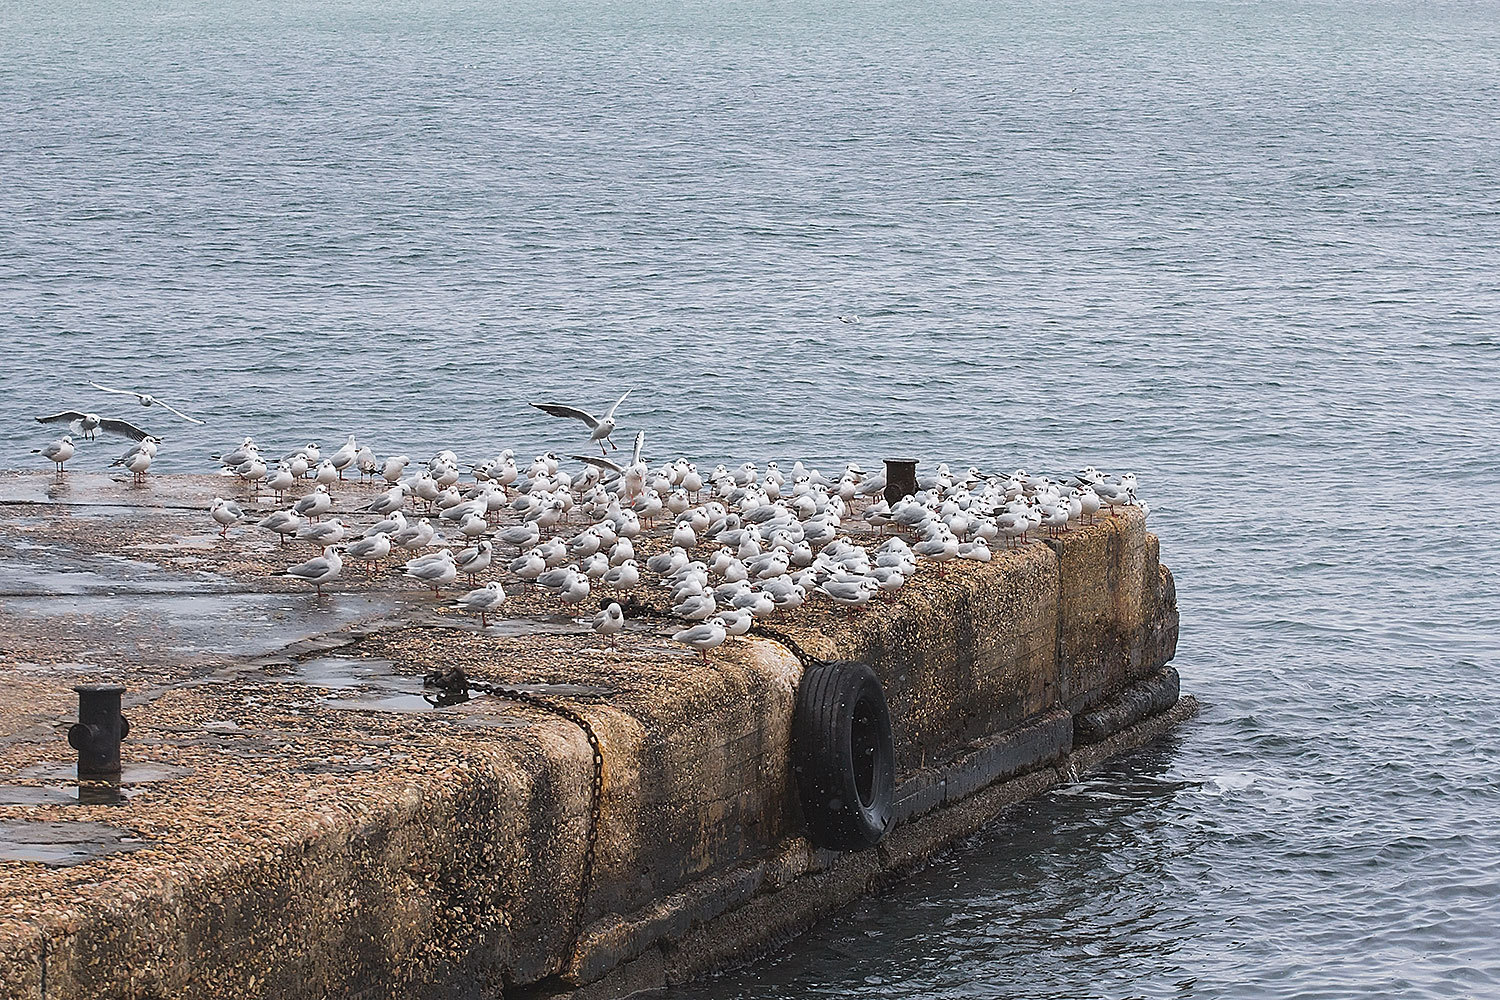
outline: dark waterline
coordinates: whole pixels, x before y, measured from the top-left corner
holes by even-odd
[[[1500,994],[1499,531],[1487,503],[1500,485],[1500,8],[1493,3],[740,4],[618,4],[11,5],[0,20],[0,467],[31,467],[49,433],[29,418],[54,406],[110,407],[84,380],[144,387],[210,420],[204,429],[168,421],[160,471],[194,471],[247,432],[275,448],[354,434],[419,457],[452,445],[466,458],[582,445],[524,404],[544,395],[599,402],[635,385],[624,424],[649,430],[648,458],[875,460],[893,453],[1008,470],[1135,469],[1177,582],[1184,627],[1177,665],[1207,711],[1171,741],[1018,810],[965,850],[758,964],[676,997],[1471,997]],[[101,443],[73,460],[98,469],[119,449]]]

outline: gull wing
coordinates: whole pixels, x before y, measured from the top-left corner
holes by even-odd
[[[566,418],[578,419],[584,422],[591,429],[597,428],[600,424],[599,420],[587,412],[577,408],[561,404],[551,403],[531,403],[530,405],[543,411],[552,416]]]
[[[102,419],[99,426],[101,430],[125,436],[137,441],[141,441],[147,436],[147,432],[124,420],[112,419]]]
[[[606,419],[612,418],[617,408],[629,395],[632,390],[626,390],[626,391],[609,410],[606,415]]]
[[[73,410],[67,410],[48,416],[35,418],[37,422],[46,424],[59,423],[70,423],[83,420],[87,414]]]
[[[130,395],[134,396],[139,400],[142,394],[129,390],[122,390],[105,387],[96,382],[90,381],[89,385],[101,391],[114,394]]]
[[[203,425],[205,421],[191,417],[158,398],[154,398],[155,404],[163,407],[174,414],[191,423],[199,425]]]
[[[637,433],[634,445],[631,464],[638,465],[641,463],[643,449],[645,438],[645,431],[643,430]]]
[[[574,460],[582,462],[605,470],[614,472],[618,474],[623,472],[622,468],[610,459],[602,457],[586,456],[571,456]]]

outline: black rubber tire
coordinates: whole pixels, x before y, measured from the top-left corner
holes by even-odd
[[[880,682],[871,668],[862,662],[819,662],[806,670],[799,688],[792,726],[792,762],[809,839],[818,847],[848,851],[862,850],[877,844],[893,825],[894,753],[890,715]]]

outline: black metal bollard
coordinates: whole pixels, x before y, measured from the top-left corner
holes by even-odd
[[[79,722],[71,727],[68,734],[68,742],[79,754],[77,769],[78,778],[118,778],[121,772],[121,743],[128,735],[129,725],[121,713],[121,697],[126,687],[118,684],[85,684],[74,687],[79,695]]]
[[[893,505],[898,501],[917,492],[916,470],[918,459],[893,459],[889,458],[885,460],[887,485],[883,494],[888,504]]]

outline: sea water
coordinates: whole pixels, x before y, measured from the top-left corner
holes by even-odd
[[[0,7],[0,467],[45,467],[31,452],[59,432],[31,418],[68,407],[130,418],[166,439],[153,471],[201,471],[248,433],[271,452],[356,434],[382,454],[586,452],[579,425],[553,421],[526,404],[549,399],[603,408],[628,388],[619,443],[645,428],[648,460],[862,462],[900,454],[993,472],[1135,471],[1177,583],[1183,628],[1176,664],[1205,711],[1175,736],[1018,809],[911,881],[830,921],[769,959],[676,997],[1479,997],[1500,995],[1500,532],[1496,525],[1500,423],[1500,9],[1494,2],[722,2],[141,4],[12,0]],[[88,381],[151,392],[207,422],[202,428],[86,387]],[[86,444],[69,468],[100,469],[124,444]]]

